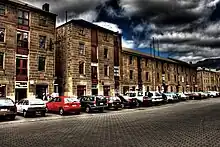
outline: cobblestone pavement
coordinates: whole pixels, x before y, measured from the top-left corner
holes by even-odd
[[[210,99],[199,101],[191,101],[155,107],[132,110],[118,111],[107,113],[101,113],[103,114],[96,113],[92,115],[67,116],[54,120],[37,121],[33,122],[14,123],[10,124],[4,123],[0,123],[0,137],[1,143],[0,147],[79,147],[152,147],[181,147],[179,146],[188,147],[220,147],[220,98],[215,99]]]

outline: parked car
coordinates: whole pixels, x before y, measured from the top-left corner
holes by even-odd
[[[97,111],[102,112],[105,110],[103,109],[107,107],[107,101],[104,97],[94,96],[79,96],[78,98],[81,104],[81,108],[88,113],[93,111],[95,110],[99,110]]]
[[[176,94],[171,92],[167,92],[169,93],[164,93],[166,97],[168,103],[169,102],[177,102],[179,100]]]
[[[46,108],[48,112],[59,112],[60,115],[63,115],[67,113],[72,113],[74,112],[76,114],[80,114],[81,109],[81,105],[79,99],[78,101],[77,97],[62,96],[58,96],[60,97],[53,98],[47,103],[46,104]]]
[[[184,101],[189,99],[189,95],[182,93],[184,92],[179,92],[178,94],[177,92],[177,97],[178,97],[180,101]]]
[[[192,92],[191,98],[195,100],[199,100],[205,98],[205,95],[200,92]]]
[[[136,97],[135,98],[136,94],[134,93],[125,93],[124,95],[120,95],[120,93],[118,96],[122,102],[123,107],[129,107],[130,108],[139,107],[139,103]]]
[[[142,106],[152,106],[152,98],[150,97],[148,97],[148,92],[145,92],[145,96],[143,98],[143,102]]]
[[[40,112],[41,116],[45,117],[46,109],[46,105],[43,100],[39,99],[29,99],[25,98],[27,99],[23,99],[19,101],[16,105],[17,109],[17,113],[22,114],[23,114],[24,117],[27,117],[29,115],[35,116],[38,112],[39,114]]]
[[[212,97],[217,97],[218,96],[218,92],[214,91],[208,91],[208,92],[211,98]]]
[[[149,91],[151,92],[147,92],[147,96],[152,99],[152,103],[154,104],[163,103],[167,100],[165,95],[160,93],[156,91]]]
[[[123,108],[124,107],[119,97],[115,96],[111,96],[113,97],[106,97],[107,101],[107,108],[109,109],[113,108],[117,110],[119,108]]]
[[[15,120],[16,115],[17,113],[17,109],[15,104],[13,100],[9,98],[4,97],[0,97],[0,116],[5,118],[9,118],[11,120]]]

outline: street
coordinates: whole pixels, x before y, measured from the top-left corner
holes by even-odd
[[[0,122],[0,133],[1,147],[71,147],[145,147],[149,146],[156,147],[158,146],[163,147],[174,147],[187,146],[191,147],[196,146],[220,146],[220,98],[214,98],[198,101],[190,101],[171,104],[154,107],[133,109],[127,109],[119,111],[115,111],[104,113],[99,113],[80,115],[67,116],[61,117],[51,120],[45,120],[39,121],[14,123]]]

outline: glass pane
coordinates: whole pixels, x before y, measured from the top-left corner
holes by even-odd
[[[16,59],[16,68],[19,68],[20,66],[20,59]]]
[[[23,37],[26,41],[28,38],[28,33],[23,33]]]
[[[23,16],[23,12],[19,10],[18,13],[18,17],[22,18]]]
[[[24,12],[24,17],[25,19],[29,19],[29,13],[28,12]]]
[[[29,21],[28,20],[24,20],[24,24],[22,24],[28,26],[29,25]]]
[[[22,40],[22,36],[21,32],[17,32],[17,40]]]
[[[23,60],[23,67],[21,68],[27,68],[27,60]]]
[[[8,99],[0,99],[0,106],[14,106],[14,104],[12,100]]]

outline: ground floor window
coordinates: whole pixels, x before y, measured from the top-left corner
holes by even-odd
[[[86,92],[86,86],[84,85],[78,85],[77,88],[77,96],[84,96]]]
[[[98,95],[98,89],[96,88],[94,89],[92,89],[92,95]]]
[[[106,96],[110,96],[110,86],[103,86],[104,91],[103,89],[103,95]]]
[[[6,97],[6,86],[4,85],[0,85],[0,97]]]
[[[171,90],[171,92],[173,92],[173,88],[174,87],[170,86]]]
[[[123,95],[125,95],[125,93],[129,91],[129,86],[123,86]]]
[[[15,89],[15,98],[16,102],[20,101],[22,99],[27,98],[27,89]]]

